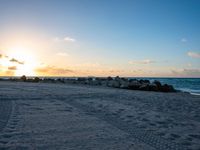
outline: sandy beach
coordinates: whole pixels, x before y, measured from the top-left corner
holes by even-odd
[[[177,150],[190,149],[195,150],[200,149],[200,97],[184,93],[169,93],[142,91],[137,91],[85,85],[76,85],[52,83],[34,83],[12,82],[2,81],[0,84],[0,149],[22,150],[27,149],[44,149],[91,150],[164,150]]]

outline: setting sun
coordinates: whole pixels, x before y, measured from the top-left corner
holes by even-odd
[[[35,74],[34,70],[36,66],[36,60],[34,54],[30,49],[23,47],[13,47],[8,50],[8,54],[10,58],[9,61],[10,62],[6,61],[5,62],[5,66],[6,64],[9,68],[11,66],[11,62],[13,62],[12,66],[15,66],[14,75],[17,76],[25,75],[30,76],[34,76]],[[8,62],[7,65],[6,62],[7,62]]]

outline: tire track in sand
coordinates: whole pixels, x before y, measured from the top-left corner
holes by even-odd
[[[103,112],[97,110],[93,107],[87,104],[82,104],[76,101],[76,99],[70,99],[70,101],[68,97],[68,100],[64,98],[59,99],[63,101],[64,101],[72,106],[81,110],[87,114],[98,118],[104,121],[105,121],[115,127],[129,134],[131,137],[136,138],[140,141],[153,147],[156,149],[161,150],[185,150],[185,148],[180,145],[164,139],[160,137],[156,136],[150,132],[146,131],[142,131],[142,130],[133,125],[130,125],[117,118],[111,114]]]

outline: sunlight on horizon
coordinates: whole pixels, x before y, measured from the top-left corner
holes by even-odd
[[[37,64],[34,53],[29,49],[31,48],[27,48],[22,46],[16,46],[18,47],[13,47],[8,50],[8,55],[12,61],[12,58],[15,62],[16,70],[14,70],[14,75],[17,76],[25,75],[30,76],[34,76],[37,74],[34,71],[34,70],[37,65]]]

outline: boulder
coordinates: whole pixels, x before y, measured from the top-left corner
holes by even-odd
[[[133,81],[129,82],[129,88],[128,86],[129,89],[138,90],[141,85],[142,85],[139,81],[135,80],[131,80]]]
[[[118,81],[112,80],[107,82],[109,83],[107,85],[110,87],[119,88],[120,86],[120,82]]]
[[[156,85],[159,90],[161,90],[161,88],[162,84],[158,81],[156,80],[152,83]]]
[[[34,82],[39,82],[40,80],[40,78],[39,77],[35,77],[34,80]]]
[[[122,79],[118,76],[117,76],[113,79],[116,81],[120,81]]]
[[[129,88],[129,82],[127,81],[121,80],[120,83],[120,88],[127,89]]]
[[[149,84],[149,90],[152,91],[159,91],[159,89],[157,85],[153,83]]]
[[[25,75],[24,75],[22,76],[21,76],[20,80],[24,81],[24,83],[27,79]]]
[[[145,79],[145,80],[142,79],[138,81],[142,84],[150,84],[150,81]]]
[[[171,85],[165,84],[161,87],[161,91],[164,92],[175,92],[175,90],[173,86]]]
[[[81,78],[80,76],[77,80],[77,81],[81,81],[82,82],[86,81],[86,78]]]
[[[109,76],[108,78],[107,76],[107,81],[109,81],[113,80],[113,78]]]
[[[150,88],[149,84],[142,84],[139,88],[139,90],[148,91],[150,90]]]

